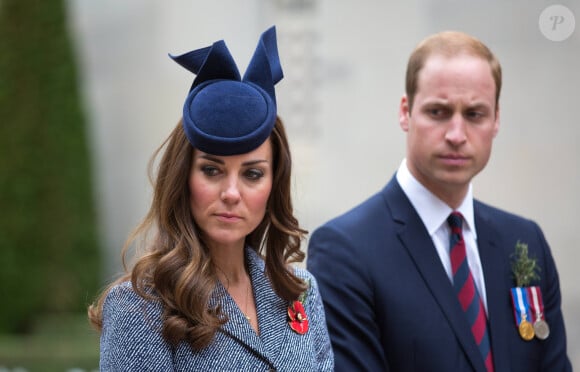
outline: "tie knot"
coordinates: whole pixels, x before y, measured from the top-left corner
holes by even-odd
[[[459,212],[452,212],[447,219],[447,222],[451,228],[461,228],[462,226],[463,217],[461,213]]]

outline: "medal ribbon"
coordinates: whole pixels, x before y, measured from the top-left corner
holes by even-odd
[[[543,315],[544,308],[540,289],[537,285],[533,287],[527,287],[526,290],[528,297],[532,299],[530,304],[531,306],[533,321],[542,320],[544,319],[544,313]]]
[[[532,319],[526,290],[520,287],[515,287],[511,289],[512,300],[514,305],[514,313],[515,317],[516,325],[519,326],[523,320],[531,321]]]

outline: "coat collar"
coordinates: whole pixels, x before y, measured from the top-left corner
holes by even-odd
[[[265,271],[265,262],[257,252],[250,247],[245,247],[245,257],[252,285],[258,318],[259,335],[255,332],[243,314],[222,284],[218,282],[210,300],[210,306],[220,304],[224,313],[228,315],[228,320],[221,328],[226,335],[241,343],[247,348],[251,349],[265,359],[271,362],[275,360],[285,342],[289,329],[287,322],[287,313],[288,303],[280,298],[274,291]]]

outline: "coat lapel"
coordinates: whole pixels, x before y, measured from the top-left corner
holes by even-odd
[[[222,310],[228,315],[229,319],[222,327],[223,333],[238,343],[242,343],[244,347],[251,350],[272,365],[284,344],[289,330],[286,319],[287,304],[276,295],[265,273],[265,263],[254,250],[248,247],[246,251],[246,259],[253,288],[253,293],[257,308],[258,320],[260,335],[255,332],[241,311],[221,283],[217,285],[212,297],[211,305],[218,303],[222,306]]]
[[[218,304],[222,307],[222,311],[228,316],[228,320],[221,328],[223,333],[238,343],[242,343],[245,348],[253,350],[257,354],[268,360],[271,360],[266,349],[264,344],[260,338],[256,333],[224,286],[218,282],[211,299],[210,306],[214,306]],[[256,257],[252,257],[247,253],[252,249],[246,249],[246,258],[250,273],[254,296],[264,290],[261,283],[256,283],[254,275],[251,273],[255,270],[255,266],[259,263]],[[259,299],[255,298],[257,304],[259,304]],[[258,314],[260,314],[260,309],[257,309]],[[260,324],[260,315],[258,319]]]
[[[250,264],[250,273],[254,289],[254,294],[257,308],[260,337],[261,341],[271,360],[277,360],[283,345],[285,345],[290,329],[287,322],[287,313],[288,303],[283,300],[275,293],[265,272],[265,263],[253,249],[247,248],[247,257]]]
[[[419,216],[394,177],[385,188],[384,194],[387,203],[391,209],[394,221],[398,228],[398,236],[409,253],[425,283],[431,292],[458,339],[460,344],[473,367],[477,371],[486,371],[483,360],[475,342],[465,315],[460,306],[452,286],[447,276],[431,239]]]
[[[236,341],[244,344],[250,347],[260,354],[267,355],[263,345],[259,337],[254,331],[249,323],[245,318],[243,314],[222,284],[218,283],[213,294],[214,301],[220,304],[223,312],[228,315],[228,320],[221,328],[224,332],[227,335]],[[211,302],[210,306],[214,304]]]
[[[505,283],[510,283],[511,279],[506,273],[510,273],[509,263],[505,256],[501,239],[497,229],[493,224],[491,216],[483,214],[479,205],[476,201],[474,205],[475,223],[477,230],[479,252],[485,280],[488,312],[488,322],[490,329],[490,336],[495,367],[497,371],[509,370],[509,347],[507,342],[510,325],[514,325],[511,312],[505,310],[509,308],[510,295]]]

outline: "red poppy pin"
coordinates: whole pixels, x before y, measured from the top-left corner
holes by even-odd
[[[297,333],[303,335],[308,331],[309,323],[308,319],[305,312],[302,302],[297,300],[292,302],[288,309],[288,316],[289,320],[288,322],[291,329]]]
[[[288,323],[291,329],[297,333],[303,335],[308,331],[309,326],[309,322],[304,308],[303,303],[306,299],[308,290],[310,287],[310,279],[307,282],[307,290],[302,293],[297,300],[293,301],[288,308]]]

